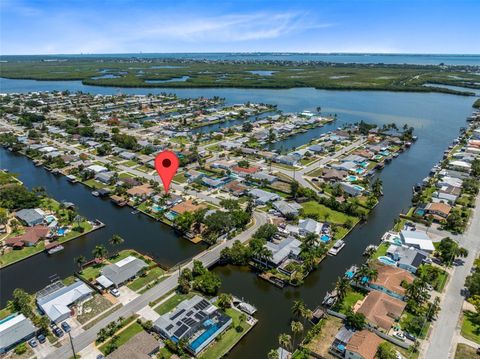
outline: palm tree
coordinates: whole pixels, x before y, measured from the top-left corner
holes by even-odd
[[[223,293],[219,295],[218,305],[223,309],[225,309],[231,307],[231,303],[233,299],[233,298],[232,294],[227,293]]]
[[[294,301],[291,309],[292,313],[296,318],[300,318],[305,311],[306,310],[306,306],[304,302],[300,299],[301,300],[296,300]]]
[[[291,336],[285,333],[281,333],[278,338],[278,342],[282,350],[280,357],[283,357],[283,350],[285,349],[289,350],[291,346]]]
[[[78,265],[80,273],[82,271],[82,267],[83,265],[86,261],[86,257],[82,255],[78,257],[75,260],[76,264]]]
[[[277,351],[278,350],[272,349],[268,352],[267,357],[269,359],[279,359],[279,355]]]
[[[347,278],[343,277],[338,277],[335,288],[337,292],[337,297],[340,302],[344,299],[347,293],[350,286],[349,280]]]
[[[124,239],[119,235],[117,234],[113,234],[109,241],[109,243],[112,245],[119,245],[123,243],[124,243]]]
[[[299,334],[304,331],[304,327],[302,323],[298,321],[292,321],[291,324],[291,329],[294,335],[294,338],[293,343],[296,343],[296,339]]]
[[[92,252],[93,256],[96,258],[105,258],[108,252],[104,245],[96,245]]]

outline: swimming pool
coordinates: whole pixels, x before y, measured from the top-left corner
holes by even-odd
[[[331,240],[329,239],[331,239],[329,235],[324,234],[322,236],[321,234],[320,240],[323,242],[327,242]]]
[[[347,176],[347,181],[352,182],[357,181],[358,179],[358,177],[354,175],[351,175]]]
[[[155,204],[153,205],[152,206],[152,210],[156,212],[163,211],[163,207],[156,204]]]
[[[380,256],[378,259],[378,261],[387,265],[396,266],[396,261],[395,261],[390,258],[386,256]]]
[[[57,234],[60,236],[63,236],[65,234],[66,230],[65,228],[61,228],[57,230]]]
[[[45,221],[49,224],[56,220],[56,217],[52,215],[48,215],[46,216],[45,217]]]
[[[219,329],[217,325],[215,324],[210,326],[200,335],[200,336],[193,341],[191,342],[189,346],[191,347],[193,351],[195,351],[206,341]]]
[[[417,208],[414,214],[420,216],[424,216],[425,214],[425,210],[423,209],[418,208],[418,210]]]
[[[364,188],[358,185],[353,185],[354,188],[360,191],[363,191],[364,189]]]

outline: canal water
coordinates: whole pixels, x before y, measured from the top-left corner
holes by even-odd
[[[294,299],[302,299],[311,307],[318,306],[327,290],[331,289],[337,277],[342,275],[347,268],[363,261],[362,252],[368,244],[378,243],[382,234],[390,228],[398,214],[409,207],[412,186],[427,176],[431,167],[442,158],[443,152],[457,135],[470,111],[475,98],[432,93],[406,93],[343,91],[330,91],[303,88],[286,90],[200,89],[157,89],[158,92],[173,92],[182,97],[217,96],[226,98],[227,104],[250,101],[277,104],[280,110],[291,112],[307,110],[314,111],[317,106],[322,106],[322,113],[336,113],[339,119],[331,128],[362,120],[380,125],[395,122],[399,125],[407,124],[414,127],[419,139],[411,148],[385,167],[380,176],[384,184],[384,196],[366,223],[355,228],[346,239],[347,244],[337,257],[329,257],[309,276],[302,287],[279,289],[259,279],[246,269],[228,266],[213,269],[222,277],[222,290],[244,298],[258,308],[257,317],[260,321],[248,336],[230,353],[229,358],[264,358],[268,350],[278,346],[278,333],[289,332],[290,309]],[[2,167],[21,172],[21,178],[28,185],[48,185],[46,189],[58,199],[70,200],[78,204],[88,217],[97,217],[107,223],[107,230],[113,233],[130,233],[124,246],[131,247],[138,241],[151,254],[161,262],[164,249],[163,243],[174,244],[168,263],[174,262],[173,257],[181,259],[191,250],[188,241],[175,239],[173,233],[165,227],[165,234],[159,235],[160,224],[151,222],[143,216],[130,214],[127,209],[121,218],[103,214],[109,204],[92,197],[87,189],[83,191],[81,185],[72,186],[61,177],[56,177],[30,164],[29,160],[4,152],[0,158]],[[85,254],[90,251],[96,236],[102,237],[98,242],[105,242],[110,236],[99,231],[76,243],[68,244],[64,252],[59,254],[70,258],[65,260],[66,270],[52,258],[41,255],[0,271],[3,304],[10,296],[13,288],[20,287],[33,291],[49,282],[47,274],[58,273],[61,277],[70,274],[74,267],[72,258],[80,254],[83,246]],[[118,93],[119,89],[87,86],[75,81],[57,82],[39,82],[27,80],[10,80],[0,79],[1,92],[17,92],[70,89],[99,93]],[[298,146],[321,134],[329,128],[319,128],[291,137],[277,144],[286,148]],[[149,93],[150,89],[121,89],[127,93]],[[157,231],[157,236],[144,235],[151,224]],[[35,270],[44,267],[49,267],[42,274],[37,276]],[[97,206],[102,206],[99,212],[93,212]],[[124,212],[112,206],[112,211]],[[166,240],[162,237],[172,236],[172,240]],[[81,247],[70,250],[69,246]],[[53,191],[56,187],[58,192],[56,196]]]

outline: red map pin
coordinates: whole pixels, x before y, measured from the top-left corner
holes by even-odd
[[[173,178],[174,177],[179,166],[179,161],[176,155],[171,151],[163,151],[156,156],[155,161],[155,167],[161,179],[166,193],[168,193],[170,184]]]

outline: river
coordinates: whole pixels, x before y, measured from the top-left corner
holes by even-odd
[[[306,280],[302,287],[279,289],[259,279],[247,270],[229,266],[214,269],[222,278],[222,290],[243,297],[257,307],[259,323],[230,354],[228,358],[264,358],[268,350],[278,346],[277,338],[279,333],[289,331],[290,311],[293,299],[302,298],[311,308],[320,303],[326,291],[332,288],[334,281],[351,265],[363,261],[362,252],[369,243],[377,243],[384,232],[391,228],[393,221],[401,211],[409,208],[412,186],[427,176],[431,167],[442,158],[443,152],[457,135],[460,127],[465,126],[465,119],[470,114],[474,98],[434,93],[406,93],[347,91],[332,91],[303,88],[284,90],[200,89],[158,89],[154,92],[173,92],[182,97],[215,96],[225,97],[228,104],[248,101],[277,104],[280,110],[291,112],[307,110],[313,111],[320,105],[323,113],[336,113],[339,119],[332,127],[363,120],[381,125],[393,122],[414,126],[419,139],[410,149],[399,156],[380,173],[384,186],[384,196],[366,223],[355,228],[347,238],[347,244],[337,257],[328,257]],[[161,261],[164,246],[157,246],[158,242],[169,242],[157,233],[161,226],[140,215],[135,216],[92,197],[81,185],[72,186],[61,177],[56,177],[30,164],[27,159],[3,152],[0,165],[21,172],[21,178],[28,185],[46,185],[48,191],[58,199],[72,200],[91,217],[97,217],[102,220],[102,211],[108,207],[115,213],[121,213],[118,218],[108,217],[106,229],[97,232],[80,241],[69,244],[61,255],[72,258],[64,260],[69,266],[65,269],[42,254],[24,262],[0,271],[3,303],[10,295],[13,288],[19,285],[31,292],[49,282],[46,274],[56,273],[61,276],[70,274],[73,269],[73,257],[80,254],[78,250],[88,253],[93,246],[96,236],[103,237],[98,242],[106,241],[111,233],[133,233],[126,238],[125,247],[131,247],[141,243],[148,252]],[[119,89],[88,86],[83,85],[77,81],[55,82],[40,82],[28,80],[10,80],[0,79],[0,87],[3,92],[59,90],[66,88],[72,91],[78,90],[102,93],[116,93]],[[277,144],[278,148],[289,148],[303,144],[329,128],[321,128],[291,137]],[[174,234],[170,232],[175,245],[176,258],[180,258],[191,249],[187,241],[175,239]],[[121,89],[127,93],[147,93],[153,91],[142,89]],[[151,224],[157,232],[146,232]],[[44,272],[37,276],[37,267]],[[55,196],[55,187],[59,192]]]

